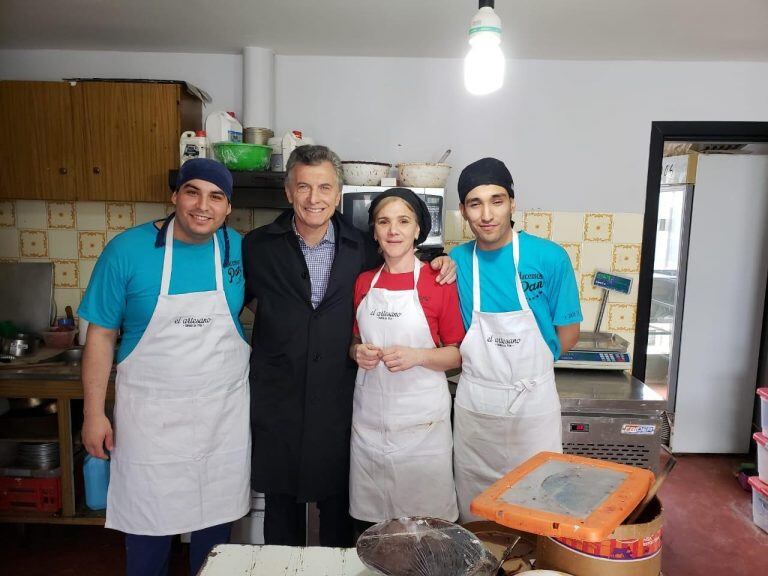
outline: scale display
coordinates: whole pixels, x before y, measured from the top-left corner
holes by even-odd
[[[625,294],[630,294],[632,283],[632,279],[613,275],[605,272],[595,272],[593,283],[595,287],[616,291]]]

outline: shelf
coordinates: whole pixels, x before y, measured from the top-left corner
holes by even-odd
[[[290,207],[284,191],[285,172],[274,172],[268,171],[264,172],[250,171],[232,171],[234,190],[231,204],[235,208],[285,209]],[[178,170],[170,170],[169,174],[168,183],[171,190],[175,189]]]
[[[18,436],[10,436],[5,434],[0,438],[0,442],[24,442],[35,443],[54,442],[58,442],[59,438],[57,434],[51,435],[27,436],[20,435]]]
[[[36,512],[0,512],[0,523],[23,523],[46,524],[77,525],[90,525],[103,526],[105,522],[105,515],[104,511],[79,510],[77,514],[73,516],[63,516],[59,513],[54,514],[50,513]]]

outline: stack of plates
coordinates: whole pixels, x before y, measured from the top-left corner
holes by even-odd
[[[44,442],[42,443],[20,443],[18,446],[16,464],[19,466],[40,469],[51,469],[59,466],[59,442]]]

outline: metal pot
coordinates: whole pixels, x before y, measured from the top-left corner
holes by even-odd
[[[34,354],[37,350],[38,344],[38,337],[32,334],[26,333],[18,333],[10,338],[2,338],[2,353],[17,357],[25,356]]]

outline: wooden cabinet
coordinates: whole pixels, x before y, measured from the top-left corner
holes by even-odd
[[[58,430],[57,434],[47,434],[43,436],[28,436],[23,433],[15,433],[5,438],[16,441],[45,442],[58,440],[61,473],[62,507],[61,511],[53,513],[26,511],[0,511],[0,523],[24,523],[81,524],[104,525],[104,511],[94,512],[84,507],[84,503],[76,500],[71,401],[83,398],[83,387],[79,378],[67,380],[45,380],[44,374],[39,380],[21,379],[0,379],[0,397],[13,398],[36,398],[55,399],[57,403],[57,417]],[[111,403],[114,399],[114,384],[110,381],[106,395],[107,401]]]
[[[0,198],[16,198],[39,199],[45,198],[74,199],[81,174],[81,168],[75,148],[75,130],[73,124],[72,89],[69,84],[61,82],[0,82],[0,91],[0,190]]]
[[[200,129],[202,124],[202,102],[187,93],[183,85],[166,83],[92,82],[73,83],[55,82],[11,82],[0,82],[0,125],[6,135],[23,134],[22,138],[8,137],[0,142],[0,160],[2,164],[2,176],[0,180],[0,198],[33,198],[123,201],[168,201],[169,193],[166,184],[168,171],[179,166],[178,140],[182,131]]]

